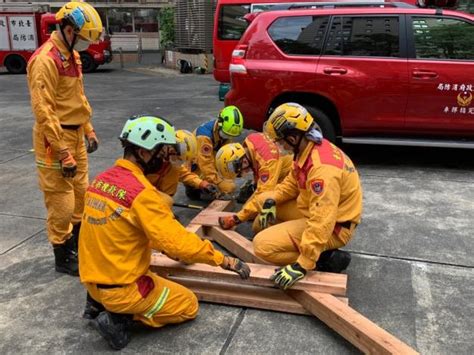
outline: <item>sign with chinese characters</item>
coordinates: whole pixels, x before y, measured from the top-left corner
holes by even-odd
[[[446,92],[447,95],[453,95],[453,106],[445,106],[443,110],[444,113],[447,114],[474,115],[474,107],[471,106],[473,99],[474,85],[465,83],[439,83],[436,90]]]
[[[0,16],[0,50],[10,50],[10,48],[8,34],[7,20],[6,16]]]
[[[35,50],[37,47],[37,38],[35,24],[35,20],[34,16],[8,16],[8,24],[10,32],[10,42],[12,46],[12,50]]]

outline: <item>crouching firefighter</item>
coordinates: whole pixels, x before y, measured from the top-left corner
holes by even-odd
[[[158,170],[163,163],[169,159],[167,148],[176,144],[174,127],[162,118],[147,116],[138,116],[127,120],[120,136],[124,149],[124,157],[116,161],[115,165],[97,176],[87,190],[79,244],[79,264],[81,280],[88,292],[84,317],[92,319],[91,323],[99,332],[113,349],[123,349],[130,340],[128,329],[133,319],[152,327],[161,327],[170,323],[179,323],[195,318],[199,308],[196,296],[187,288],[156,275],[149,270],[152,249],[160,251],[172,258],[187,263],[204,263],[236,272],[243,278],[249,278],[250,268],[238,259],[226,256],[214,249],[210,242],[201,240],[197,235],[189,232],[173,218],[171,209],[145,175]]]
[[[271,226],[258,233],[253,241],[255,253],[272,264],[283,266],[271,277],[276,284],[285,289],[304,277],[307,271],[315,269],[328,272],[342,272],[350,262],[350,254],[337,249],[346,245],[354,235],[356,226],[360,223],[362,210],[362,190],[358,174],[352,162],[343,151],[322,137],[312,116],[300,104],[287,103],[278,107],[271,115],[267,123],[271,138],[285,149],[291,149],[295,155],[295,163],[291,172],[282,183],[277,185],[269,200],[267,195],[261,197],[266,199],[260,202],[262,207],[259,218],[263,228],[267,227],[267,222],[275,220],[277,204],[296,198],[296,204],[303,218],[288,221]]]

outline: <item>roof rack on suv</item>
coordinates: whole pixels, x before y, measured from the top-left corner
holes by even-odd
[[[292,10],[297,9],[310,9],[325,8],[348,7],[369,7],[392,8],[416,8],[416,6],[401,2],[393,2],[375,1],[371,1],[359,2],[356,1],[352,2],[323,2],[307,3],[291,4],[286,7],[282,7],[282,11],[284,9]]]

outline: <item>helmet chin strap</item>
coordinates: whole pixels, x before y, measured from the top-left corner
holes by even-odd
[[[158,171],[162,164],[162,159],[161,162],[158,166],[152,164],[155,160],[158,154],[160,153],[161,149],[157,149],[156,151],[151,157],[148,162],[149,163],[146,162],[139,156],[138,151],[139,148],[137,148],[132,151],[137,163],[140,165],[143,170],[145,175]]]
[[[294,154],[293,159],[295,162],[297,159],[297,155],[298,155],[300,150],[299,148],[301,143],[304,136],[304,133],[300,133],[299,135],[298,133],[298,138],[297,142],[293,144],[293,143],[289,141],[287,137],[284,138],[284,141],[292,147],[293,149]]]
[[[60,31],[62,35],[63,39],[66,44],[68,49],[71,54],[73,53],[74,45],[76,41],[77,37],[76,33],[74,33],[72,43],[69,43],[67,39],[66,35],[64,31],[64,26],[62,25],[60,25]]]

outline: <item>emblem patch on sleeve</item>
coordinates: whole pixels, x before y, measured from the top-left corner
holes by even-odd
[[[212,146],[209,144],[203,144],[201,148],[201,154],[206,155],[210,155],[212,151]]]
[[[269,172],[262,172],[260,175],[260,179],[262,183],[266,183],[269,179]]]
[[[324,180],[320,179],[316,179],[312,181],[311,181],[310,185],[312,190],[315,194],[320,195],[324,190]]]

